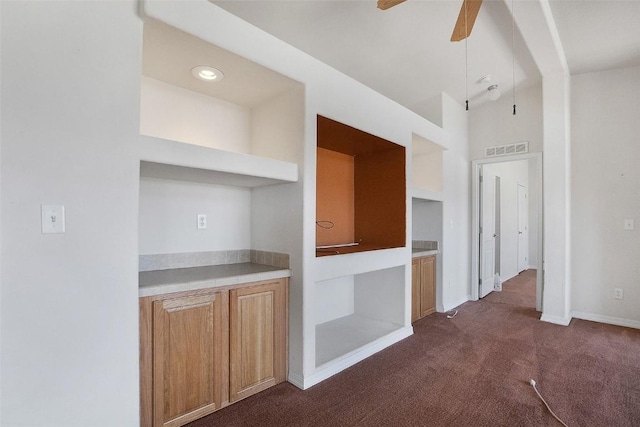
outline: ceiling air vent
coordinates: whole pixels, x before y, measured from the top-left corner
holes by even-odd
[[[508,155],[528,153],[528,142],[526,141],[501,146],[485,147],[485,157],[491,157]]]

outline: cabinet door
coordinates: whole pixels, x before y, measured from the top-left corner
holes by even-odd
[[[420,259],[420,288],[421,300],[420,317],[426,316],[435,312],[435,256],[428,256]]]
[[[244,288],[235,289],[230,292],[230,401],[233,402],[256,393],[285,380],[287,351],[286,345],[287,327],[287,279],[279,279]]]
[[[412,289],[411,312],[411,322],[415,322],[417,320],[421,317],[421,293],[420,270],[420,259],[412,259]]]
[[[222,317],[224,304],[228,304],[227,293],[204,294],[154,301],[153,306],[153,426],[180,426],[219,409],[221,402],[221,393],[223,380],[222,365],[225,361],[223,351],[223,333],[225,329]]]

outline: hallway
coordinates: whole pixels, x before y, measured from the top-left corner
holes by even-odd
[[[518,275],[502,283],[502,291],[493,291],[481,300],[491,302],[509,304],[518,306],[535,308],[536,298],[536,278],[537,270],[533,269],[529,269],[522,272]]]

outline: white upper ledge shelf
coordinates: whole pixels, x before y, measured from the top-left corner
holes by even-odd
[[[430,201],[442,201],[444,200],[442,192],[437,192],[424,189],[414,188],[411,191],[412,198],[425,200]]]
[[[298,182],[298,164],[246,154],[232,152],[141,135],[139,143],[140,173],[142,177],[245,187],[254,187],[277,184]]]

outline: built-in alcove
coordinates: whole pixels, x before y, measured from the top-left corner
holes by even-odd
[[[194,146],[299,164],[302,158],[301,140],[304,132],[304,85],[281,74],[192,35],[153,19],[144,19],[140,108],[140,134],[153,138],[183,143]],[[225,75],[218,81],[202,81],[194,76],[192,68],[206,64],[221,70]],[[259,175],[261,167],[254,159],[246,159]],[[202,157],[202,150],[193,150],[192,158]],[[243,158],[233,164],[245,163]]]
[[[316,216],[316,256],[333,255],[406,246],[406,166],[405,147],[322,116],[317,116]]]
[[[443,148],[439,145],[427,139],[413,133],[412,138],[412,149],[411,153],[412,163],[411,183],[413,195],[417,195],[424,198],[436,198],[440,199],[443,188]]]
[[[327,363],[345,356],[403,327],[404,323],[405,292],[404,265],[380,270],[322,281],[315,283],[315,302],[314,307],[316,346],[316,368]]]
[[[162,22],[147,18],[144,22],[140,109],[140,139],[137,146],[140,161],[140,255],[246,249],[291,252],[291,239],[285,243],[279,231],[286,224],[299,222],[297,211],[284,211],[277,206],[291,204],[300,199],[301,187],[295,184],[298,180],[298,166],[302,161],[304,129],[304,86],[288,77]],[[196,79],[191,69],[201,65],[209,65],[223,71],[224,78],[213,83]],[[196,229],[196,217],[202,214],[207,215],[207,229]]]
[[[445,245],[443,241],[443,202],[434,200],[425,200],[416,198],[412,198],[412,238],[413,242],[422,242],[426,241],[433,242],[438,242],[439,253],[436,258],[436,307],[439,312],[442,308],[441,303],[442,287],[443,257],[442,252]]]

